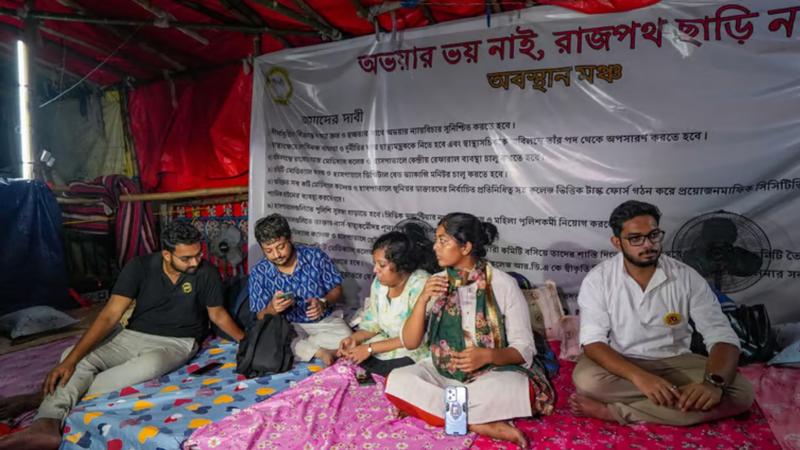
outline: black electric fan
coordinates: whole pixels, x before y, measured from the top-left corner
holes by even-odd
[[[718,290],[725,293],[731,293],[741,291],[752,286],[760,280],[764,271],[768,270],[771,260],[763,256],[771,251],[771,244],[765,232],[752,220],[740,214],[720,210],[692,218],[681,227],[673,239],[672,250],[675,256],[698,271],[703,276]]]
[[[223,223],[220,228],[218,234],[210,239],[209,248],[210,253],[217,258],[222,259],[226,261],[233,266],[241,264],[243,260],[242,243],[243,236],[241,231],[233,224]]]

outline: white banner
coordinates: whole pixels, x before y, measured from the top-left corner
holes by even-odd
[[[256,60],[253,96],[250,187],[250,264],[263,256],[252,235],[256,219],[277,211],[289,219],[298,242],[316,243],[328,252],[348,279],[345,288],[352,306],[367,294],[371,277],[371,243],[404,217],[417,216],[434,225],[447,212],[466,211],[497,224],[501,234],[489,257],[501,268],[522,273],[535,284],[553,278],[573,309],[581,279],[594,264],[614,254],[607,222],[611,209],[628,198],[655,203],[662,211],[666,253],[691,260],[737,302],[767,304],[774,323],[800,320],[800,302],[795,301],[800,281],[799,193],[800,189],[800,5],[795,0],[753,0],[735,2],[669,1],[626,13],[588,16],[553,7],[539,7],[492,17],[490,29],[482,18],[408,31],[264,55]]]

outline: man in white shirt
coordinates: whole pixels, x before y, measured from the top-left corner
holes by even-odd
[[[658,228],[661,212],[653,205],[636,201],[628,201],[615,208],[609,219],[614,235],[610,241],[621,253],[595,266],[583,280],[578,299],[580,310],[580,341],[584,351],[572,375],[578,393],[569,398],[573,414],[622,423],[649,422],[680,426],[690,425],[739,414],[749,409],[754,400],[753,387],[737,371],[739,340],[722,311],[717,299],[702,276],[686,264],[661,254],[664,232]],[[690,352],[691,331],[690,318],[703,337],[709,352],[708,358]]]

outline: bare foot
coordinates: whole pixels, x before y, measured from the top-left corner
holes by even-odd
[[[23,413],[37,408],[41,402],[43,397],[41,391],[34,393],[17,395],[1,399],[0,400],[0,420],[6,420],[13,419]]]
[[[615,421],[615,419],[609,410],[606,404],[585,396],[578,394],[573,394],[568,401],[571,411],[575,416],[595,418],[607,421]]]
[[[61,443],[60,420],[54,419],[37,419],[32,423],[30,427],[22,431],[0,438],[0,450],[57,450]]]
[[[326,367],[331,365],[335,362],[336,358],[336,350],[330,350],[321,348],[315,353],[315,357],[321,359],[323,363]]]
[[[515,427],[510,422],[498,421],[482,424],[474,424],[469,426],[469,430],[476,433],[492,438],[502,440],[513,442],[522,449],[528,449],[528,442],[523,432]]]

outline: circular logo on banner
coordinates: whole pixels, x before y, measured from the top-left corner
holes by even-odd
[[[680,313],[674,312],[669,312],[671,313],[667,313],[664,317],[664,323],[669,326],[673,326],[678,324],[682,321],[682,317]]]
[[[192,292],[192,286],[190,282],[184,282],[181,287],[183,292],[186,294],[188,294]]]
[[[275,103],[283,105],[288,105],[293,92],[293,88],[288,71],[280,67],[274,67],[267,72],[265,83],[270,96]]]

